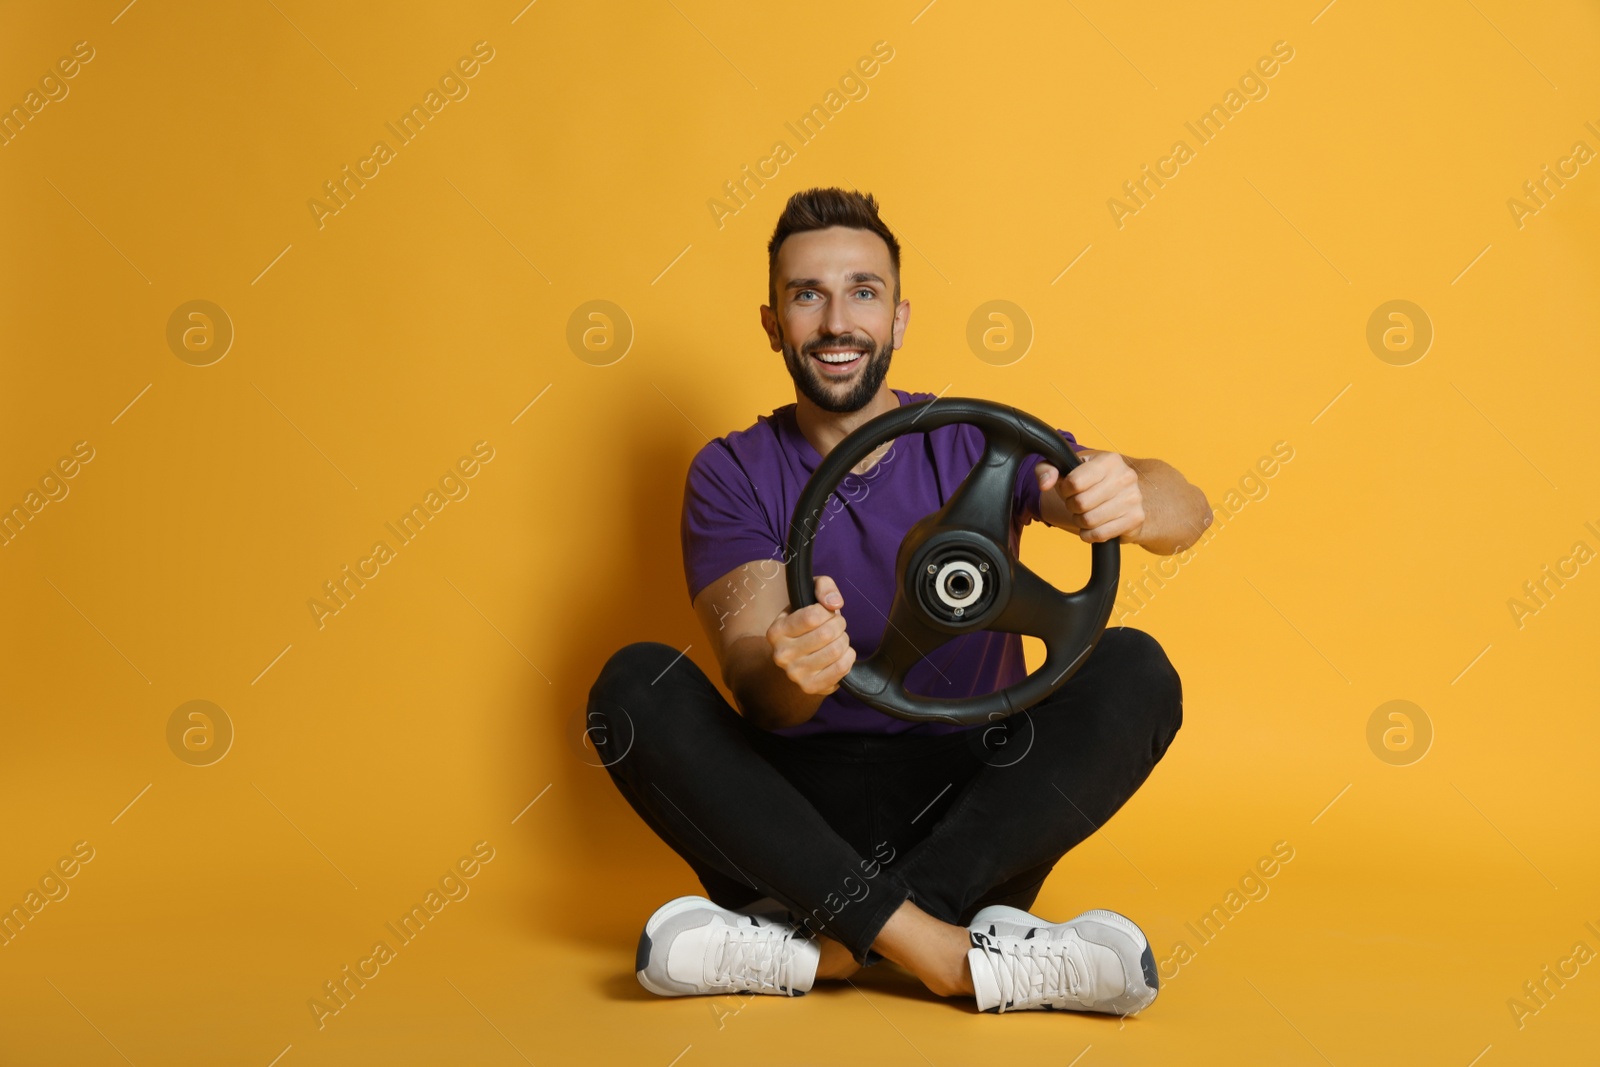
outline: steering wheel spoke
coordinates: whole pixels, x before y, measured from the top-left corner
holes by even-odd
[[[857,661],[848,675],[851,681],[864,687],[872,686],[876,692],[886,685],[902,691],[904,681],[911,668],[948,642],[953,635],[936,630],[925,622],[901,590],[897,589],[887,620],[883,635],[876,650],[864,661]]]
[[[935,513],[935,521],[942,525],[963,527],[981,532],[1004,550],[1010,541],[1013,496],[1022,459],[1026,453],[1020,441],[1012,434],[987,429],[985,448],[980,458],[940,511]]]
[[[1071,594],[1064,594],[1045,581],[1018,559],[1012,561],[1010,599],[1003,610],[990,625],[990,629],[1048,639],[1059,630],[1062,617],[1081,610],[1083,589]]]

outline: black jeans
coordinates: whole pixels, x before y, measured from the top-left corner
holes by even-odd
[[[789,738],[753,726],[730,705],[698,666],[670,646],[654,642],[631,643],[610,658],[588,696],[588,734],[624,797],[644,821],[692,867],[712,901],[733,909],[770,896],[792,910],[810,930],[839,940],[862,963],[889,916],[908,898],[937,919],[964,926],[980,908],[997,902],[1028,909],[1058,859],[1104,824],[1145,780],[1181,726],[1181,680],[1157,641],[1140,630],[1109,628],[1079,671],[1048,699],[1004,721],[951,734],[920,737],[844,734]]]

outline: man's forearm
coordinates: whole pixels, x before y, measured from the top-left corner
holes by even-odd
[[[811,719],[824,699],[821,695],[808,694],[798,687],[772,659],[772,648],[763,636],[741,638],[730,650],[725,680],[741,713],[758,727],[769,731],[801,724]]]
[[[1203,492],[1169,464],[1159,459],[1125,459],[1138,476],[1145,518],[1136,532],[1123,537],[1123,542],[1138,544],[1157,554],[1168,555],[1184,550],[1196,542],[1212,521],[1212,512]]]

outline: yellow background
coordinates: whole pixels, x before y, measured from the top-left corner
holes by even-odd
[[[817,1063],[920,1062],[1541,1064],[1591,1061],[1600,1029],[1600,964],[1590,962],[1519,1028],[1506,1002],[1583,942],[1600,952],[1595,820],[1596,565],[1590,563],[1519,629],[1506,603],[1600,524],[1595,425],[1600,163],[1591,162],[1519,229],[1506,203],[1581,140],[1600,151],[1600,15],[1585,3],[1237,4],[1222,10],[1115,4],[715,4],[707,0],[350,5],[109,1],[8,8],[0,38],[0,102],[16,103],[81,39],[96,55],[0,154],[5,213],[0,503],[17,504],[78,440],[96,455],[0,554],[4,642],[0,903],[18,903],[79,840],[96,854],[0,955],[0,1061],[7,1063]],[[1097,445],[1171,460],[1216,503],[1280,440],[1295,456],[1129,623],[1157,634],[1184,676],[1187,722],[1167,758],[1123,813],[1059,864],[1036,909],[1054,919],[1105,906],[1137,918],[1162,956],[1279,840],[1295,856],[1136,1020],[1046,1014],[988,1017],[929,998],[887,966],[800,1000],[654,1000],[629,973],[637,931],[654,906],[698,886],[582,755],[578,714],[605,657],[633,639],[668,641],[715,673],[686,599],[677,533],[683,471],[696,448],[794,397],[759,328],[770,228],[791,191],[831,183],[874,191],[904,242],[903,289],[916,310],[890,384],[1012,403]],[[495,450],[470,487],[320,630],[306,605],[479,440]],[[320,1030],[307,1004],[479,840],[495,855],[427,929]],[[1280,40],[1295,56],[1139,213],[1117,228],[1106,205]],[[306,206],[480,40],[495,58],[323,228]],[[219,363],[191,367],[167,347],[168,316],[194,298],[223,307],[237,334]],[[198,698],[224,708],[237,736],[219,763],[190,767],[166,743],[173,709]],[[1392,367],[1366,345],[1368,316],[1395,298],[1424,308],[1436,337],[1420,362]],[[1023,308],[1036,334],[1024,359],[998,367],[967,348],[972,310],[999,298]],[[1367,746],[1368,717],[1394,698],[1420,705],[1435,735],[1421,761],[1394,767]],[[571,312],[597,298],[622,307],[636,335],[621,361],[581,360],[565,341]],[[881,40],[894,55],[807,145],[785,130]],[[719,228],[706,203],[782,138],[795,156]],[[1028,558],[1066,574],[1088,554],[1074,539],[1034,527]],[[1126,548],[1128,576],[1155,558]]]

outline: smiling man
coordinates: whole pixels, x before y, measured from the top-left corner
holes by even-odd
[[[797,499],[824,456],[870,418],[934,395],[889,388],[885,377],[909,325],[911,303],[900,298],[900,246],[871,197],[830,187],[791,196],[769,242],[769,301],[760,314],[772,350],[781,352],[797,397],[749,427],[707,443],[689,466],[681,528],[688,592],[737,708],[690,659],[666,644],[637,641],[610,657],[589,695],[590,734],[628,804],[693,870],[707,894],[677,897],[655,911],[640,937],[635,970],[645,988],[664,996],[758,992],[794,996],[886,957],[913,973],[936,995],[973,998],[978,1010],[1061,1009],[1131,1014],[1154,1000],[1159,982],[1147,940],[1136,924],[1116,911],[1094,910],[1054,923],[1028,912],[1058,858],[1102,826],[1146,779],[1181,727],[1181,680],[1155,639],[1133,628],[1109,628],[1078,672],[1050,697],[996,725],[972,728],[898,720],[861,703],[839,685],[855,661],[877,649],[894,594],[896,550],[913,523],[941,506],[984,451],[981,430],[958,423],[888,441],[841,480],[835,495],[849,502],[824,516],[812,542],[816,603],[791,613],[785,585],[785,542]],[[1116,539],[1164,555],[1187,548],[1212,520],[1204,495],[1167,463],[1085,448],[1061,431],[1083,462],[1065,476],[1036,454],[1025,459],[1013,495],[1011,549],[1032,520],[1094,542]],[[953,639],[928,654],[905,678],[906,691],[941,699],[981,696],[1020,681],[1027,673],[1019,635],[979,630]]]

